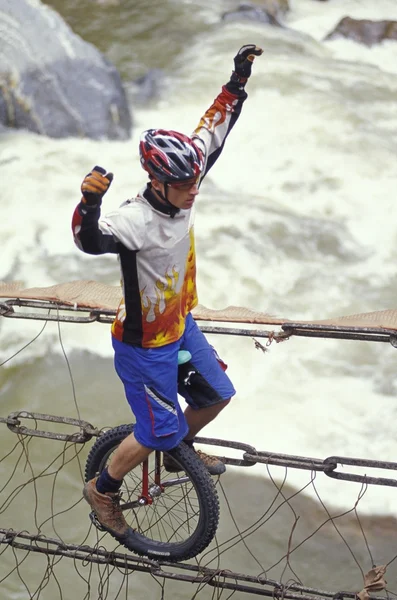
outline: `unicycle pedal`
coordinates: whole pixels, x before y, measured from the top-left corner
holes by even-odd
[[[103,532],[107,531],[99,521],[95,512],[93,510],[91,513],[90,511],[89,517],[92,523],[98,530]]]

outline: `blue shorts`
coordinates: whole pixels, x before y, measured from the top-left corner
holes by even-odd
[[[190,314],[186,318],[184,335],[176,342],[156,348],[144,348],[129,345],[112,338],[113,347],[115,352],[115,368],[124,385],[126,396],[136,420],[134,434],[138,442],[150,449],[168,450],[177,446],[188,434],[188,426],[178,401],[178,392],[194,410],[213,405],[231,398],[235,393],[234,387],[223,369],[216,353],[203,334]],[[188,350],[192,356],[189,362],[180,367],[178,380],[178,350]]]

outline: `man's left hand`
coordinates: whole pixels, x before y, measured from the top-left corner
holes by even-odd
[[[234,64],[235,66],[234,73],[237,77],[235,78],[242,82],[247,80],[251,76],[252,64],[256,56],[260,56],[263,52],[261,48],[253,44],[248,44],[240,48],[237,54],[234,58]]]

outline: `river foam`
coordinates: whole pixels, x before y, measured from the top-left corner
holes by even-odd
[[[165,75],[164,94],[144,107],[135,108],[134,136],[127,142],[97,142],[76,139],[53,140],[24,132],[10,132],[0,137],[0,162],[3,184],[0,194],[3,216],[0,226],[3,257],[0,267],[1,278],[22,280],[27,287],[52,285],[57,282],[92,278],[116,285],[120,275],[115,257],[87,257],[74,248],[70,227],[71,214],[79,198],[80,181],[95,163],[115,172],[115,180],[103,204],[108,211],[139,191],[145,179],[137,157],[139,132],[145,128],[158,126],[190,132],[229,75],[235,50],[252,39],[266,51],[254,64],[254,73],[247,86],[249,99],[219,161],[205,183],[197,205],[197,238],[200,302],[214,309],[230,304],[244,305],[288,318],[312,319],[392,308],[397,289],[395,273],[397,219],[394,215],[394,195],[397,184],[396,149],[397,136],[395,63],[396,45],[390,42],[372,49],[344,40],[323,41],[324,36],[345,13],[357,18],[397,18],[397,6],[388,0],[376,2],[318,2],[299,0],[285,19],[289,29],[279,30],[251,23],[215,25],[216,7],[206,29]],[[392,461],[397,449],[394,439],[395,350],[385,344],[294,339],[272,348],[268,355],[256,350],[251,340],[216,336],[211,338],[227,362],[238,392],[232,406],[204,433],[254,444],[257,449],[323,458],[334,454]],[[67,353],[82,349],[111,358],[108,325],[62,325],[62,334]],[[34,336],[41,324],[11,319],[1,322],[1,354],[4,359]],[[38,341],[19,355],[21,374],[24,362],[52,351],[61,354],[57,325],[50,325]],[[322,485],[326,497],[343,506],[357,497],[357,485],[326,480]],[[366,511],[392,512],[392,496],[383,489],[370,491],[362,503]],[[289,471],[290,482],[299,485],[308,474]],[[202,10],[212,10],[203,1]],[[64,395],[71,393],[65,384]]]

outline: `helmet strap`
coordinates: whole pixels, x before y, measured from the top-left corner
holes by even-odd
[[[159,190],[155,188],[154,189],[152,183],[151,186],[154,191],[169,208],[170,210],[170,218],[174,218],[176,214],[180,212],[180,209],[176,207],[169,201],[167,191],[168,193],[168,190],[167,183],[164,183],[164,189],[165,193],[164,194]]]

